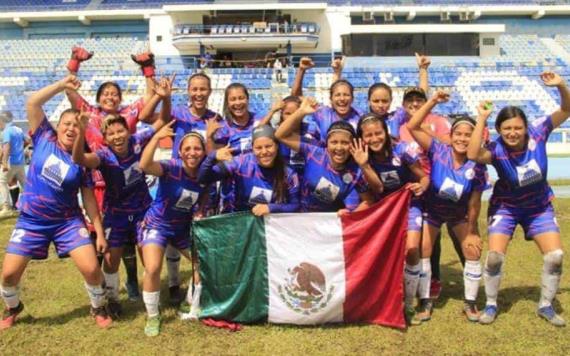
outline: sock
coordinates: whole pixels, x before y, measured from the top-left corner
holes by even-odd
[[[119,286],[120,285],[119,278],[119,274],[118,272],[112,273],[107,273],[103,271],[105,282],[107,296],[109,300],[118,301],[119,299]]]
[[[0,285],[0,291],[2,298],[4,301],[7,307],[11,309],[15,308],[20,304],[19,293],[19,286],[8,286]]]
[[[430,295],[431,275],[432,277],[430,258],[422,258],[420,261],[421,267],[421,271],[419,277],[419,293],[420,299],[430,299]]]
[[[127,284],[133,284],[138,285],[137,266],[137,258],[135,249],[135,245],[125,245],[123,252],[122,259],[123,263],[125,267],[127,278]]]
[[[153,292],[149,292],[143,291],[143,299],[147,313],[148,317],[154,317],[159,315],[159,307],[160,291]]]
[[[202,287],[201,283],[194,285],[194,291],[192,295],[192,299],[191,302],[192,308],[198,310],[200,307],[200,300]]]
[[[478,294],[479,284],[481,279],[482,273],[481,263],[477,260],[466,260],[463,273],[464,285],[464,295],[466,301],[476,301]]]
[[[541,308],[550,306],[557,293],[561,278],[563,257],[563,250],[559,249],[546,253],[543,257],[544,262],[541,280],[541,293],[538,307]]]
[[[85,281],[85,285],[91,304],[92,308],[98,308],[106,305],[106,293],[104,288],[100,285],[91,285],[86,282]]]
[[[179,286],[181,284],[180,279],[180,273],[179,269],[180,263],[180,252],[175,248],[168,244],[165,252],[168,278],[168,283],[169,287],[175,286]]]
[[[413,302],[417,292],[420,277],[421,267],[420,263],[413,265],[406,263],[404,271],[405,295],[405,304],[408,308],[413,306]]]
[[[502,268],[505,259],[505,255],[501,253],[494,251],[489,251],[486,261],[484,274],[484,278],[486,298],[486,305],[492,305],[497,306],[497,300],[500,283],[502,275]]]

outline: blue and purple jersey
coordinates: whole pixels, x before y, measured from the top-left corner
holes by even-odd
[[[169,230],[189,227],[192,217],[201,195],[207,188],[203,185],[198,183],[197,179],[189,176],[184,169],[182,160],[178,159],[160,161],[163,173],[160,178],[155,200],[153,201],[144,218],[144,227],[148,229],[156,229]]]
[[[454,168],[454,165],[451,146],[441,143],[433,138],[428,152],[428,156],[432,164],[430,177],[431,183],[426,198],[426,205],[428,210],[443,216],[453,216],[457,217],[466,215],[468,202],[471,192],[476,191],[483,191],[490,188],[486,167],[471,160],[467,160],[460,168]]]
[[[277,202],[273,186],[275,170],[270,168],[264,168],[259,165],[256,158],[253,153],[243,154],[234,158],[230,161],[218,163],[215,159],[215,152],[212,152],[203,163],[200,169],[200,182],[209,183],[229,177],[233,177],[235,184],[235,199],[232,211],[244,211],[249,210],[257,204],[268,204],[271,213],[288,212],[294,212],[299,210],[299,181],[297,173],[293,171],[290,167],[285,166],[285,174],[286,194],[282,202]]]
[[[217,130],[214,136],[214,142],[219,145],[228,145],[235,150],[231,153],[235,156],[244,153],[252,152],[252,131],[264,117],[256,113],[250,112],[249,115],[249,120],[247,124],[243,126],[236,124],[233,120],[229,119],[223,120],[223,126]]]
[[[401,142],[393,146],[392,152],[392,156],[387,158],[385,161],[379,162],[371,158],[370,160],[370,164],[382,182],[384,187],[384,190],[379,198],[383,197],[399,189],[408,183],[414,181],[413,175],[409,167],[418,161],[418,155],[416,151],[408,149],[408,144]]]
[[[56,133],[45,116],[40,125],[31,136],[34,149],[23,193],[19,201],[19,205],[21,212],[34,217],[50,221],[67,219],[71,217],[82,216],[78,201],[78,194],[81,187],[92,187],[93,183],[88,170],[74,163],[71,154],[59,146]]]
[[[206,141],[206,120],[214,118],[218,115],[211,110],[207,110],[205,114],[201,117],[194,116],[190,111],[190,107],[186,105],[181,105],[174,108],[171,112],[172,120],[176,120],[172,127],[175,134],[172,153],[172,158],[179,158],[179,154],[178,152],[181,139],[187,134],[192,131],[198,132]]]
[[[328,129],[334,122],[343,120],[351,124],[355,130],[361,115],[359,111],[352,107],[347,117],[343,119],[344,118],[339,117],[335,110],[328,106],[321,106],[316,112],[309,116],[304,118],[301,128],[301,136],[310,135],[322,146],[326,146],[326,137]]]
[[[154,134],[154,128],[147,128],[130,136],[128,144],[128,154],[123,158],[119,157],[108,147],[103,147],[99,150],[96,153],[100,161],[99,169],[103,176],[106,184],[106,188],[104,198],[104,206],[103,210],[105,214],[115,213],[126,214],[133,214],[144,212],[151,203],[151,199],[146,181],[145,173],[139,168],[139,163],[142,152],[144,148]]]
[[[359,193],[367,192],[368,188],[361,171],[356,163],[349,161],[342,170],[338,171],[333,168],[325,148],[301,142],[299,152],[305,157],[305,169],[303,178],[301,183],[302,187],[301,192],[301,211],[306,212],[335,212],[344,208],[351,210],[355,209],[360,202]]]
[[[494,205],[501,205],[516,208],[533,208],[545,206],[553,199],[554,195],[547,181],[547,162],[546,143],[553,128],[551,116],[546,116],[531,122],[528,127],[528,138],[527,149],[519,152],[510,151],[500,137],[486,147],[492,153],[492,164],[496,169],[499,179],[495,184],[490,203]]]

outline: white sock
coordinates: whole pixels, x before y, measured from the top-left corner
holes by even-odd
[[[192,304],[192,309],[199,309],[200,307],[200,302],[202,287],[201,283],[199,283],[194,285],[194,290],[192,295],[191,306]]]
[[[118,272],[112,273],[107,273],[103,271],[103,274],[105,279],[105,283],[107,294],[107,296],[109,300],[118,301],[119,299],[119,289],[120,283],[119,274]]]
[[[463,273],[464,285],[464,295],[466,301],[476,301],[478,294],[479,284],[481,279],[482,273],[481,263],[477,260],[466,260]]]
[[[502,269],[504,262],[505,258],[504,254],[493,251],[489,251],[485,265],[484,276],[485,289],[486,297],[486,305],[492,305],[497,306],[498,293],[500,285],[502,274]]]
[[[420,299],[430,299],[430,293],[431,277],[432,273],[431,268],[430,258],[422,258],[420,261],[421,267],[421,271],[419,277],[419,293]]]
[[[413,302],[416,295],[420,278],[421,266],[420,262],[414,265],[407,264],[406,262],[404,271],[405,293],[405,304],[409,307],[413,306]]]
[[[4,301],[7,307],[11,309],[15,308],[19,305],[20,301],[19,296],[19,286],[8,286],[0,285],[0,291],[2,298]]]
[[[85,287],[87,291],[90,301],[92,307],[94,308],[98,308],[106,305],[106,293],[104,288],[100,285],[91,285],[86,282],[85,283]]]
[[[154,317],[159,315],[159,307],[160,291],[153,292],[149,292],[143,291],[142,296],[143,294],[143,302],[144,302],[148,317]]]
[[[541,280],[541,293],[538,307],[541,308],[550,306],[556,295],[560,282],[562,270],[563,253],[562,250],[558,249],[545,254],[543,257],[544,262]]]
[[[180,252],[169,244],[167,247],[165,252],[169,287],[175,286],[179,286],[181,284],[180,277],[180,260],[181,256]]]

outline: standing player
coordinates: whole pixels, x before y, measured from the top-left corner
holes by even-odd
[[[91,312],[98,326],[107,328],[112,322],[106,311],[105,291],[102,286],[104,279],[98,263],[95,249],[90,239],[78,201],[78,193],[81,191],[86,211],[94,225],[97,237],[95,246],[99,252],[105,252],[107,245],[103,231],[88,172],[83,168],[73,163],[71,153],[73,144],[79,133],[78,112],[72,109],[63,111],[55,131],[48,121],[42,108],[43,104],[63,90],[77,90],[81,84],[71,75],[38,91],[31,95],[27,103],[28,122],[34,146],[34,150],[25,187],[20,203],[21,212],[11,236],[3,262],[1,292],[6,308],[0,324],[0,329],[6,329],[12,326],[23,309],[23,305],[19,297],[19,283],[30,259],[47,259],[49,244],[53,242],[60,257],[70,256],[85,279],[85,284],[91,303]]]
[[[522,226],[527,240],[533,240],[540,249],[544,259],[541,284],[541,294],[536,314],[556,326],[565,326],[565,320],[555,312],[552,304],[559,287],[562,270],[563,254],[559,228],[551,201],[555,197],[547,181],[547,167],[546,143],[551,132],[570,117],[570,92],[565,82],[559,75],[552,72],[543,72],[541,78],[545,85],[558,88],[561,99],[561,107],[548,116],[537,119],[529,124],[526,115],[519,107],[507,106],[500,111],[495,122],[496,129],[500,136],[486,147],[482,147],[483,132],[490,110],[478,120],[468,151],[468,157],[484,164],[492,164],[497,171],[499,179],[495,184],[488,211],[489,224],[488,228],[489,240],[489,250],[485,266],[485,278],[486,306],[479,323],[490,324],[495,320],[498,312],[497,299],[507,247],[518,224]]]
[[[154,337],[160,333],[161,320],[159,310],[160,288],[160,275],[164,252],[167,244],[171,244],[190,260],[190,249],[191,245],[190,230],[192,217],[197,214],[197,206],[207,188],[198,183],[198,170],[202,161],[206,154],[205,142],[200,134],[196,132],[190,132],[180,141],[179,154],[180,158],[162,161],[154,161],[153,157],[159,141],[164,138],[174,136],[170,122],[155,134],[143,152],[140,162],[140,166],[145,173],[159,177],[159,184],[156,197],[148,210],[140,227],[138,238],[139,245],[142,249],[145,271],[143,285],[143,298],[148,316],[144,334]],[[199,302],[201,287],[198,281],[197,267],[194,267],[194,294],[190,285],[188,290],[187,301],[192,306],[191,317],[196,318],[199,311]]]
[[[426,195],[426,223],[423,228],[422,242],[420,288],[419,292],[421,303],[418,319],[422,321],[431,320],[432,305],[428,286],[431,278],[431,266],[430,259],[435,239],[440,232],[441,226],[445,223],[454,234],[461,245],[463,254],[466,259],[463,272],[465,301],[464,310],[468,320],[475,322],[479,320],[479,313],[476,307],[476,301],[481,274],[480,255],[482,246],[478,228],[478,220],[480,209],[482,191],[488,188],[485,166],[467,159],[467,149],[475,124],[474,120],[468,117],[457,119],[452,126],[450,136],[450,144],[444,144],[433,138],[422,129],[422,122],[437,104],[448,101],[449,95],[438,90],[430,100],[414,113],[407,126],[415,140],[427,154],[431,162],[430,187]]]

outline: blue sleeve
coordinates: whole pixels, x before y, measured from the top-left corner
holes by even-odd
[[[57,136],[55,131],[49,122],[46,117],[44,117],[39,126],[34,132],[31,136],[32,140],[34,146],[38,145],[41,140],[49,137],[53,137]]]
[[[473,189],[477,191],[484,191],[491,188],[491,185],[489,179],[487,168],[485,165],[476,164],[474,168],[475,172]]]
[[[350,210],[351,211],[357,208],[360,203],[360,198],[357,191],[353,185],[350,190],[347,196],[345,197],[343,201],[346,209]]]
[[[95,151],[96,156],[99,158],[100,162],[99,166],[105,166],[108,162],[109,161],[108,159],[110,152],[110,151],[107,147],[103,147],[100,149]]]
[[[159,161],[159,163],[161,166],[163,173],[163,177],[166,177],[170,175],[173,169],[176,165],[176,159],[172,159],[168,160],[163,160]]]
[[[363,175],[360,171],[357,177],[356,176],[356,181],[354,185],[355,189],[357,192],[358,193],[364,193],[368,191],[369,189],[368,184]]]
[[[530,124],[531,128],[529,130],[529,134],[537,141],[546,142],[554,128],[552,122],[552,118],[550,115],[543,117],[533,120]]]
[[[82,187],[93,188],[94,186],[94,182],[92,178],[92,171],[84,167],[80,167],[81,171],[81,185]]]
[[[499,144],[497,141],[493,141],[486,145],[485,147],[491,154],[491,161],[493,165],[495,164],[497,155],[497,148]],[[497,138],[498,141],[501,138]]]
[[[299,198],[300,192],[298,175],[294,171],[290,170],[289,174],[287,178],[288,194],[287,199],[288,199],[287,203],[269,203],[269,209],[271,213],[286,213],[295,212],[299,211],[300,207],[300,202]]]
[[[229,170],[227,167],[229,166],[225,163],[221,163],[219,164],[215,157],[216,155],[216,151],[212,152],[205,158],[200,167],[198,175],[198,179],[199,183],[204,184],[209,184],[223,179],[231,175],[231,165]],[[235,158],[228,163],[233,163],[236,159]]]
[[[135,142],[139,143],[141,146],[145,146],[150,140],[155,133],[155,129],[151,126],[149,127],[144,129],[138,132],[134,135],[135,137]]]
[[[3,136],[2,142],[3,144],[10,143],[11,137],[11,127],[7,127],[3,132],[2,136]]]
[[[299,153],[303,155],[305,158],[309,155],[314,155],[316,150],[318,150],[318,146],[312,144],[305,140],[301,139],[299,143]]]
[[[437,139],[433,138],[432,138],[430,146],[428,151],[427,154],[430,160],[433,160],[434,155],[440,150],[442,145]]]
[[[408,166],[409,166],[417,162],[418,162],[419,158],[417,151],[412,149],[408,149],[408,144],[404,142],[401,142],[396,145],[395,149],[395,153],[400,156],[402,163]]]

